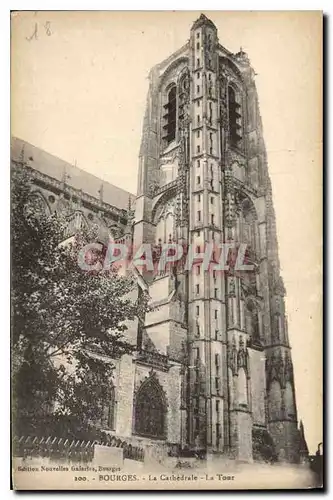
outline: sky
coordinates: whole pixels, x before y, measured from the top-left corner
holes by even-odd
[[[191,26],[201,12],[20,12],[12,14],[11,108],[12,134],[131,192],[136,193],[138,157],[150,68],[181,47],[188,40]],[[241,12],[215,11],[204,13],[216,24],[220,43],[232,52],[238,52],[241,47],[247,52],[255,71],[277,222],[281,272],[287,291],[286,304],[294,365],[298,418],[303,420],[310,452],[314,453],[322,437],[322,311],[321,263],[322,241],[322,66],[321,16],[319,12]]]

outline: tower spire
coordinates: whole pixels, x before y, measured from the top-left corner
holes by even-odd
[[[309,452],[306,440],[305,438],[304,427],[302,420],[300,420],[299,431],[299,452],[301,460],[306,460],[309,454]]]

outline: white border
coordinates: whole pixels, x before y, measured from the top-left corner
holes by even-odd
[[[235,0],[229,4],[219,1],[210,1],[200,2],[193,0],[189,3],[182,0],[175,2],[160,1],[157,6],[156,2],[143,1],[139,4],[133,1],[124,0],[116,5],[110,5],[110,1],[95,0],[94,2],[60,0],[47,2],[39,0],[32,2],[22,1],[10,2],[3,0],[0,7],[1,67],[1,134],[0,138],[1,152],[1,180],[0,184],[1,222],[0,226],[2,239],[1,252],[1,260],[3,272],[1,279],[1,317],[2,333],[1,354],[2,358],[0,363],[2,388],[1,395],[1,425],[0,450],[1,454],[0,473],[1,499],[10,498],[14,493],[9,491],[10,471],[9,459],[10,455],[9,444],[9,417],[10,413],[8,380],[10,376],[9,361],[9,288],[10,282],[9,267],[9,146],[10,130],[9,126],[10,106],[10,31],[9,10],[16,10],[156,10],[285,10],[323,10],[328,17],[333,12],[332,1],[307,1],[283,0],[267,2],[262,0],[250,2]],[[333,359],[332,344],[328,342],[330,321],[327,323],[326,348],[330,348],[326,359]],[[331,204],[327,195],[329,227],[331,237],[333,228]],[[327,55],[327,62],[331,61],[332,43],[328,38],[326,47]],[[328,166],[329,154],[327,154],[326,165],[328,188],[332,188],[332,176],[328,176],[329,164]],[[332,82],[332,65],[328,64],[327,73],[327,92],[329,87],[328,81]],[[327,126],[332,113],[332,100],[330,100],[327,112]],[[329,129],[326,137],[327,149],[332,140],[332,129]],[[333,311],[333,300],[331,295],[327,304],[327,311]],[[332,399],[327,397],[327,402],[330,406],[325,420],[328,425]],[[326,451],[333,448],[331,440],[332,433],[325,438],[330,438],[326,445]],[[328,269],[329,283],[332,277],[331,269]],[[332,372],[329,372],[329,381],[332,382]],[[332,243],[330,236],[326,244]],[[40,499],[46,494],[38,494]],[[331,466],[327,473],[330,477]],[[328,459],[329,464],[333,463]]]

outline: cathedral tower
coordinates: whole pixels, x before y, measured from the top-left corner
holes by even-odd
[[[273,454],[289,461],[298,461],[298,436],[293,371],[284,304],[285,291],[280,274],[274,210],[253,69],[245,52],[231,53],[219,43],[216,26],[202,14],[191,28],[189,42],[151,70],[149,88],[139,160],[139,170],[134,231],[134,248],[144,244],[152,245],[154,258],[159,259],[159,250],[164,243],[174,242],[192,250],[193,264],[189,269],[179,264],[161,273],[146,269],[143,273],[152,301],[160,307],[146,315],[143,329],[138,335],[139,350],[145,338],[150,339],[161,354],[185,366],[181,371],[180,419],[180,444],[246,461],[264,457],[265,449],[271,445]],[[228,243],[232,249],[228,254],[229,269],[219,268],[221,243]],[[245,269],[235,268],[232,256],[240,253],[245,244]],[[208,257],[210,266],[202,265]]]

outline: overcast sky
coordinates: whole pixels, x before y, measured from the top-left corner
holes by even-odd
[[[148,85],[147,77],[151,67],[170,55],[188,40],[191,26],[201,12],[71,12],[30,12],[14,14],[12,28],[12,134],[25,140],[108,181],[135,193],[141,130]],[[322,439],[321,404],[321,265],[319,261],[321,252],[321,186],[322,180],[321,147],[321,21],[319,13],[283,12],[204,12],[217,26],[220,43],[234,53],[241,48],[246,51],[257,74],[256,79],[274,197],[282,272],[287,291],[287,308],[296,382],[298,417],[303,420],[310,451],[314,452]]]

